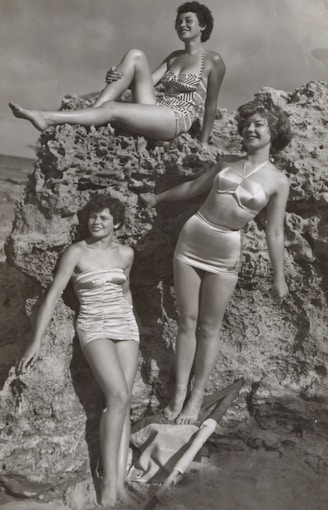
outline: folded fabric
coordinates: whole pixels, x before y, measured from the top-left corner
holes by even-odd
[[[140,455],[138,459],[130,469],[128,477],[129,481],[150,482],[160,482],[164,481],[182,455],[188,448],[200,428],[195,425],[180,425],[168,423],[162,415],[154,415],[143,419],[136,423],[132,430],[130,441],[134,447],[138,448]]]
[[[199,425],[181,425],[167,422],[163,415],[155,415],[144,418],[135,423],[132,428],[131,442],[140,452],[139,458],[129,470],[129,479],[133,481],[148,482],[148,481],[159,482],[166,480],[168,473],[171,477],[174,467],[177,472],[183,473],[190,464],[210,435],[216,430],[218,422],[233,402],[245,382],[243,378],[240,378],[228,386],[205,397],[199,415]],[[189,452],[184,456],[182,455],[190,448]]]

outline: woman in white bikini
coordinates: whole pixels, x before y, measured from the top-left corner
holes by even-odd
[[[141,198],[151,208],[162,202],[188,199],[209,191],[208,197],[197,213],[188,220],[181,231],[174,255],[174,276],[177,302],[179,310],[179,326],[176,344],[176,377],[174,394],[165,412],[167,417],[179,423],[193,423],[197,420],[206,385],[219,353],[219,334],[224,314],[237,282],[241,259],[241,231],[265,206],[267,214],[266,237],[274,275],[272,293],[280,303],[288,293],[284,277],[283,263],[284,257],[284,218],[289,189],[288,180],[270,161],[270,151],[280,151],[290,140],[291,134],[288,116],[277,106],[254,101],[238,108],[238,127],[247,153],[246,157],[224,159],[200,177],[158,194],[142,194]],[[189,397],[187,392],[193,364],[196,368],[193,386]]]
[[[123,204],[107,195],[95,195],[88,204],[89,214],[89,238],[70,246],[61,257],[58,269],[51,285],[38,313],[32,340],[18,364],[18,371],[24,372],[35,364],[40,353],[42,337],[52,317],[57,302],[71,278],[80,303],[79,315],[77,321],[77,332],[83,352],[103,392],[105,399],[105,408],[102,414],[100,425],[100,436],[103,471],[101,498],[101,505],[115,506],[117,499],[127,499],[127,493],[124,485],[130,434],[130,404],[133,384],[137,368],[139,341],[139,333],[133,310],[131,293],[129,287],[129,276],[134,256],[133,251],[130,247],[117,243],[113,228],[122,222],[124,211]]]
[[[201,142],[207,142],[211,132],[217,109],[218,94],[225,72],[225,65],[220,55],[204,48],[202,43],[209,39],[213,26],[213,18],[209,9],[198,2],[187,2],[178,7],[175,27],[179,38],[184,44],[185,48],[171,53],[152,74],[143,51],[134,49],[127,52],[117,67],[110,70],[106,76],[107,85],[92,107],[71,111],[46,111],[26,109],[13,103],[8,104],[16,117],[28,120],[39,130],[43,130],[53,125],[66,123],[97,126],[109,123],[126,128],[131,131],[155,139],[169,140],[188,130],[199,114],[199,108],[204,105],[204,117],[200,137]],[[117,100],[130,87],[132,92],[132,102],[122,102]],[[157,100],[154,87],[160,82],[164,87],[164,98]]]

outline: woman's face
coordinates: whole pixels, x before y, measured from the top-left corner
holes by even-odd
[[[101,238],[105,237],[109,235],[113,232],[114,226],[114,222],[113,217],[109,209],[107,208],[100,211],[91,211],[88,222],[88,226],[91,236],[97,238]]]
[[[246,119],[242,132],[243,142],[247,150],[255,149],[259,149],[266,146],[271,144],[271,134],[268,122],[266,118],[258,113],[255,113]]]
[[[201,36],[202,29],[205,27],[201,27],[196,14],[192,12],[186,12],[188,13],[183,13],[179,15],[176,21],[175,27],[179,38],[183,41],[193,38],[197,36]]]

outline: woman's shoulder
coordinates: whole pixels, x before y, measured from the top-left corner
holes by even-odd
[[[83,249],[84,249],[83,244],[85,244],[85,242],[83,241],[79,241],[72,244],[65,249],[64,254],[72,257],[77,256],[82,253]]]
[[[215,68],[220,70],[225,69],[225,64],[223,59],[221,55],[218,53],[211,50],[206,49],[204,53],[205,59],[205,63],[209,70],[211,67],[211,69]]]
[[[83,252],[82,242],[78,242],[73,244],[72,244],[65,249],[60,258],[62,264],[69,264],[73,266],[77,264],[78,264]]]
[[[118,243],[118,250],[120,255],[126,264],[128,265],[132,264],[134,257],[134,249],[129,246],[122,244]]]
[[[218,61],[223,60],[222,56],[219,53],[209,49],[205,49],[204,52],[205,57],[210,59],[214,61]]]
[[[265,175],[266,191],[267,195],[271,196],[284,195],[288,195],[289,189],[289,180],[287,176],[278,168],[275,165],[272,161],[268,161],[268,164],[264,167]]]
[[[269,162],[268,167],[267,167],[270,172],[271,170],[272,179],[275,183],[278,188],[281,187],[289,187],[289,180],[287,176],[278,168],[271,162]]]
[[[272,177],[280,182],[288,182],[288,180],[287,176],[283,173],[281,169],[278,168],[272,160],[268,160],[267,165],[264,167],[270,172],[271,172]]]

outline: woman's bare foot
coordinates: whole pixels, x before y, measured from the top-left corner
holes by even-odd
[[[15,117],[24,119],[30,121],[36,129],[42,131],[46,129],[51,125],[50,121],[47,121],[45,117],[45,112],[37,110],[31,110],[25,109],[14,103],[9,103],[9,106],[13,113]]]
[[[186,397],[187,392],[187,388],[183,386],[184,387],[178,388],[176,389],[173,396],[170,401],[167,407],[163,410],[163,414],[166,419],[170,421],[171,421],[175,420],[181,411],[183,407]]]
[[[199,414],[203,400],[204,395],[203,392],[192,392],[188,401],[183,409],[175,420],[177,424],[193,424],[197,422]]]
[[[114,488],[113,485],[109,482],[105,482],[103,479],[101,485],[101,490],[100,505],[109,508],[114,508],[117,502],[117,490],[116,485]]]

